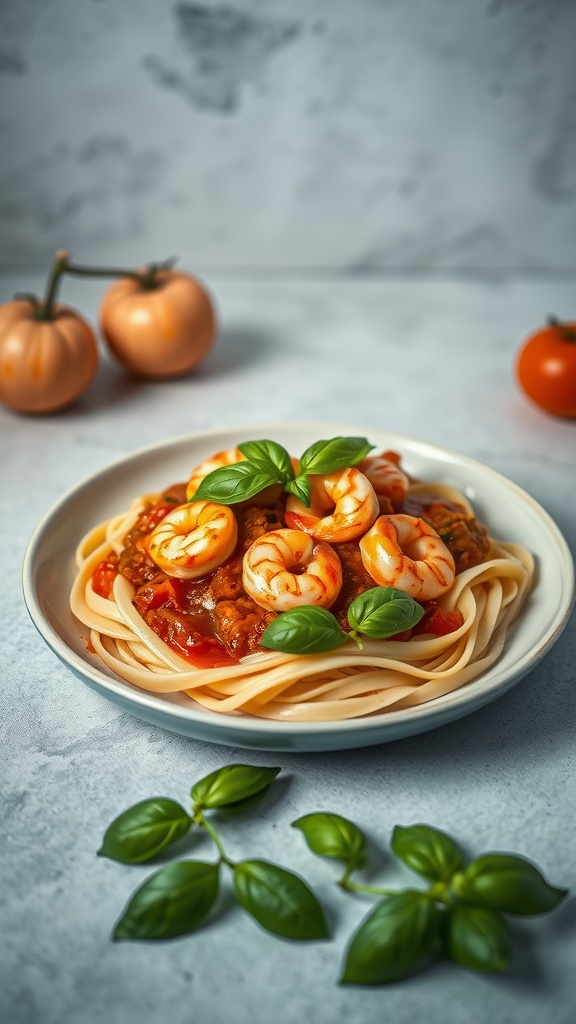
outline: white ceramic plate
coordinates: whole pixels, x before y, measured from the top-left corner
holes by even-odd
[[[31,618],[47,644],[80,679],[128,711],[151,723],[205,741],[253,749],[305,751],[334,750],[374,745],[423,732],[466,715],[506,692],[533,668],[556,641],[568,621],[574,598],[574,569],[567,543],[547,513],[525,492],[497,472],[463,455],[403,436],[335,423],[263,424],[209,432],[174,439],[142,449],[111,464],[68,491],[40,522],[27,548],[23,571],[24,596]],[[418,478],[443,480],[458,487],[471,500],[479,519],[487,523],[494,538],[522,543],[535,555],[537,568],[535,587],[517,623],[510,632],[501,659],[483,675],[458,690],[420,706],[375,717],[335,723],[282,723],[214,713],[197,706],[188,697],[149,694],[121,681],[85,650],[78,624],[70,612],[68,598],[75,572],[74,555],[77,544],[88,528],[125,509],[134,497],[188,478],[192,468],[211,453],[231,447],[244,440],[267,437],[282,443],[292,454],[298,455],[314,440],[339,436],[367,436],[375,446],[400,451],[407,470]]]

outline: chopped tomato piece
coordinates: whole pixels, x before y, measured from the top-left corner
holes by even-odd
[[[108,559],[101,562],[94,571],[92,577],[92,589],[100,596],[107,599],[110,597],[114,581],[118,572],[117,562],[111,559]]]
[[[435,602],[430,602],[421,620],[413,629],[413,634],[428,633],[438,637],[447,635],[458,629],[464,621],[461,612],[457,610],[451,611],[440,608]]]
[[[458,611],[452,611],[441,609],[436,601],[429,601],[426,606],[422,619],[412,628],[396,634],[390,638],[395,641],[406,642],[416,635],[429,634],[438,637],[447,635],[459,628],[463,622],[463,615]]]
[[[188,585],[188,581],[173,577],[167,577],[151,582],[140,587],[135,596],[134,603],[141,616],[148,610],[166,606],[180,611],[184,610]]]

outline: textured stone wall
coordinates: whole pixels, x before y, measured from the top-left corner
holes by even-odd
[[[221,3],[159,0],[2,0],[0,7],[0,264],[43,265],[58,246],[68,246],[78,260],[144,261],[177,255],[185,264],[239,268],[340,268],[344,270],[559,271],[576,269],[576,0],[225,0]]]

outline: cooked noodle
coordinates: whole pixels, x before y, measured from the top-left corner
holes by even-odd
[[[90,641],[98,657],[117,676],[139,688],[154,693],[184,693],[209,711],[285,721],[316,722],[345,720],[420,705],[459,688],[487,670],[500,657],[509,626],[518,617],[532,583],[534,566],[531,554],[519,545],[492,540],[487,560],[461,572],[439,602],[441,609],[461,612],[463,624],[446,636],[417,635],[406,641],[364,639],[362,649],[352,642],[326,654],[298,655],[273,652],[252,653],[233,666],[196,669],[171,649],[143,620],[131,602],[136,588],[120,574],[116,575],[110,599],[98,595],[91,585],[93,570],[112,553],[122,551],[123,540],[147,503],[158,495],[148,495],[134,503],[126,513],[97,526],[84,537],[77,550],[78,573],[71,593],[71,610],[90,633]],[[425,482],[410,485],[410,496],[425,492],[459,504],[472,514],[472,509],[462,494],[446,484]]]

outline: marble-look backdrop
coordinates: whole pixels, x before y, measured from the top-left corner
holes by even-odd
[[[576,0],[110,0],[0,0],[0,265],[44,265],[57,247],[67,246],[79,261],[141,262],[176,255],[186,264],[239,268],[337,268],[345,271],[418,270],[550,272],[576,269]]]

